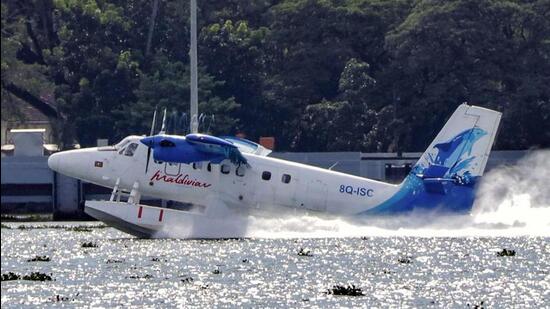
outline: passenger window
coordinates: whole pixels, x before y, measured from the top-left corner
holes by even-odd
[[[126,149],[124,153],[125,156],[130,156],[130,157],[134,155],[136,148],[137,150],[138,144],[136,143],[131,143]]]
[[[224,164],[222,164],[221,167],[221,173],[225,174],[229,174],[231,169],[230,165]]]
[[[208,163],[207,167],[207,171],[210,172],[211,172],[212,169],[211,164],[212,163]]]
[[[120,156],[121,155],[124,153],[125,149],[126,148],[122,148],[119,152]]]
[[[262,174],[262,179],[267,181],[270,180],[271,176],[271,173],[268,171],[264,171]]]
[[[240,166],[238,167],[237,167],[236,171],[236,175],[240,177],[243,177],[245,174],[245,167],[241,166]]]
[[[282,182],[287,184],[290,183],[291,180],[291,176],[288,174],[283,174],[282,177]]]
[[[197,170],[201,170],[202,168],[202,162],[193,162],[192,165],[193,169]]]

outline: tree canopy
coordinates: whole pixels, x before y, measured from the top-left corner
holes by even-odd
[[[223,135],[241,133],[254,140],[261,136],[276,136],[278,150],[311,151],[423,151],[453,110],[464,102],[499,110],[504,113],[496,148],[503,149],[550,147],[550,0],[231,0],[227,1],[198,1],[199,43],[199,111],[214,116],[201,130]],[[2,0],[1,73],[3,119],[19,117],[18,106],[23,100],[41,110],[55,122],[59,140],[65,146],[77,142],[84,146],[93,145],[97,138],[108,138],[112,143],[128,134],[147,134],[154,109],[167,107],[175,128],[185,126],[189,108],[189,1],[30,0],[26,1]]]

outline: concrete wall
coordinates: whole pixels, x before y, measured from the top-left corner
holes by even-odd
[[[72,218],[85,218],[82,209],[84,200],[94,200],[109,199],[110,189],[100,187],[58,174],[50,170],[47,165],[47,157],[14,157],[1,158],[1,183],[2,187],[1,208],[1,213],[26,213],[33,212],[54,213],[54,218],[61,219]],[[333,152],[334,153],[273,153],[272,157],[303,163],[333,170],[367,178],[397,182],[401,181],[409,170],[400,168],[406,164],[414,165],[422,153],[403,153],[400,158],[394,153]],[[492,151],[486,168],[489,170],[503,164],[513,164],[528,153],[527,151]],[[161,201],[144,197],[148,204],[155,205],[166,204]],[[388,179],[388,175],[393,169],[397,169],[399,173],[394,173],[392,178]]]

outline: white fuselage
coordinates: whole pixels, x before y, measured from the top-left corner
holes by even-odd
[[[285,212],[289,210],[299,210],[346,215],[353,215],[375,207],[391,197],[398,190],[398,186],[293,162],[245,153],[249,166],[238,167],[228,161],[217,164],[203,162],[191,164],[156,162],[151,158],[147,173],[145,173],[147,147],[140,143],[138,136],[130,136],[115,147],[90,148],[63,152],[52,155],[49,162],[53,169],[66,175],[113,189],[117,181],[121,190],[130,191],[137,183],[141,195],[204,206],[208,208],[213,203],[221,203],[232,209],[243,211]],[[131,155],[125,150],[132,144],[138,144]]]

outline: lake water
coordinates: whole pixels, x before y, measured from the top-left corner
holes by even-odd
[[[42,305],[97,306],[184,306],[203,307],[238,306],[255,307],[302,306],[425,307],[465,307],[483,302],[491,307],[548,307],[550,303],[550,249],[548,237],[410,237],[405,236],[338,238],[187,240],[162,239],[146,240],[135,239],[111,228],[95,228],[90,232],[77,232],[54,228],[25,230],[2,229],[2,274],[11,271],[22,274],[38,271],[50,274],[55,281],[38,282],[18,280],[2,282],[2,307],[12,307]],[[342,285],[353,284],[361,289],[365,295],[357,297],[327,295],[326,290],[337,284]],[[48,262],[26,262],[36,255],[47,255],[52,259]],[[500,257],[496,253],[504,248],[515,250],[516,256]],[[97,243],[98,248],[82,248],[81,243],[90,241]],[[312,256],[298,256],[301,248],[311,252]],[[70,298],[58,302],[55,296]]]

